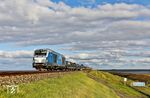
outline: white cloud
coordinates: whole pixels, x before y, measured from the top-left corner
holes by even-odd
[[[28,0],[20,0],[18,3],[13,0],[14,2],[8,2],[5,0],[1,6],[0,15],[3,18],[0,24],[1,30],[0,35],[4,37],[0,40],[1,42],[6,41],[10,42],[11,41],[18,41],[17,44],[24,44],[31,45],[39,43],[42,44],[58,44],[74,42],[80,41],[97,40],[106,40],[135,39],[136,34],[139,35],[136,39],[140,39],[146,36],[149,36],[149,32],[150,25],[149,21],[138,21],[132,20],[133,18],[144,17],[149,17],[149,15],[143,13],[143,12],[147,13],[150,9],[143,6],[137,5],[129,5],[124,3],[111,5],[112,4],[101,5],[100,7],[93,9],[81,7],[76,8],[72,8],[65,4],[61,2],[57,4],[47,0],[43,1],[44,0],[39,0],[35,2]],[[6,19],[9,15],[13,20]],[[138,10],[145,10],[141,13],[142,12]],[[5,16],[2,16],[4,12]],[[9,9],[11,11],[6,11]]]
[[[20,51],[0,51],[0,58],[29,58],[33,57],[33,51],[28,51],[22,50]]]
[[[89,66],[92,66],[96,68],[134,68],[132,69],[137,68],[150,68],[149,63],[150,65],[150,58],[149,60],[150,53],[149,55],[149,50],[137,49],[131,48],[127,48],[123,47],[125,48],[106,48],[99,50],[98,50],[95,52],[84,52],[78,53],[74,55],[72,55],[69,57],[67,58],[74,59],[80,63],[82,63],[86,64],[88,61]],[[96,66],[93,66],[94,65]]]
[[[0,70],[36,70],[32,68],[32,63],[33,51],[22,50],[14,51],[2,51],[1,49],[0,54]]]

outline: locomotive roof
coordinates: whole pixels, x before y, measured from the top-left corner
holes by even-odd
[[[54,50],[46,48],[44,49],[37,49],[34,51],[39,50],[47,50],[47,51],[55,53],[60,55],[64,57],[65,57],[65,56],[59,53],[54,51]]]

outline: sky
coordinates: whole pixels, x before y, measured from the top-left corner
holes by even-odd
[[[0,70],[33,70],[32,65],[33,50],[41,48],[49,48],[54,50],[62,54],[64,54],[67,60],[81,64],[91,67],[95,69],[150,69],[150,4],[150,0],[0,0],[0,65]]]

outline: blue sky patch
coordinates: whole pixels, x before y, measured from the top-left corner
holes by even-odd
[[[135,4],[143,5],[148,6],[150,5],[150,0],[50,0],[57,3],[59,2],[63,2],[68,5],[74,7],[78,7],[82,6],[87,7],[96,7],[98,5],[102,5],[107,3],[111,4],[120,3]]]

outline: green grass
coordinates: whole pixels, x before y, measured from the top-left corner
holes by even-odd
[[[51,78],[43,80],[38,81],[36,82],[25,84],[23,84],[19,85],[19,93],[13,95],[11,94],[7,94],[6,91],[1,89],[0,92],[0,98],[119,98],[117,94],[112,90],[106,86],[101,83],[99,83],[92,79],[88,77],[87,76],[85,73],[79,72],[74,72],[76,73],[69,74],[59,77],[55,78]]]
[[[95,80],[101,83],[102,83],[107,86],[111,89],[112,89],[122,98],[147,98],[147,97],[135,90],[128,86],[123,83],[123,78],[116,75],[112,75],[112,74],[106,72],[96,71],[91,71],[89,74],[90,77],[94,77]],[[129,80],[128,83],[132,82],[133,81]]]

